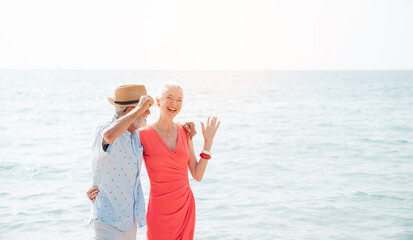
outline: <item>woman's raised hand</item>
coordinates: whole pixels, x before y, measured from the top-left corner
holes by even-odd
[[[208,118],[206,126],[201,122],[203,136],[206,143],[212,144],[213,139],[215,136],[216,132],[219,127],[220,123],[220,121],[217,122],[217,117],[215,116],[211,119],[209,116]]]

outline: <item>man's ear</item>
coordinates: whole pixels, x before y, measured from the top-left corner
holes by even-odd
[[[124,113],[128,113],[134,108],[132,107],[127,107],[126,112]]]

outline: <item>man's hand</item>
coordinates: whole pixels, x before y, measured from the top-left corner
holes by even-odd
[[[91,188],[86,192],[87,196],[92,203],[95,201],[96,197],[97,196],[99,191],[97,186]]]
[[[195,129],[195,124],[192,122],[186,122],[183,124],[181,124],[182,126],[187,132],[189,139],[192,140],[192,139],[197,133]]]
[[[122,116],[117,116],[117,120],[111,124],[109,128],[105,129],[103,132],[103,138],[106,144],[110,144],[114,141],[126,131],[137,118],[141,116],[150,114],[149,109],[155,101],[149,95],[141,96],[138,104],[135,108],[129,107],[127,109],[127,114]]]
[[[154,103],[154,101],[152,97],[148,95],[143,95],[145,96],[141,96],[138,104],[136,107],[137,109],[141,108],[145,110],[145,111],[149,109]]]

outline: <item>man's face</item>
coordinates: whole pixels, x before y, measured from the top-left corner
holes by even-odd
[[[150,113],[150,112],[149,108],[148,110],[135,120],[133,124],[135,128],[137,128],[138,129],[143,127],[146,126],[147,122],[147,118]]]

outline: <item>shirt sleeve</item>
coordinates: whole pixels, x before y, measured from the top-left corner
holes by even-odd
[[[105,151],[102,144],[103,142],[103,137],[102,132],[110,126],[110,123],[107,123],[98,127],[95,132],[95,136],[94,141],[92,147],[92,163],[93,179],[92,186],[98,186],[101,180],[102,176],[102,171],[98,170],[101,169],[104,164],[105,159],[111,154],[111,143]]]
[[[106,124],[99,126],[96,130],[95,135],[95,139],[93,145],[93,151],[94,155],[98,158],[103,158],[111,154],[111,147],[113,143],[109,144],[106,149],[106,151],[103,147],[104,140],[103,139],[103,131],[109,127],[111,125],[107,124]]]

